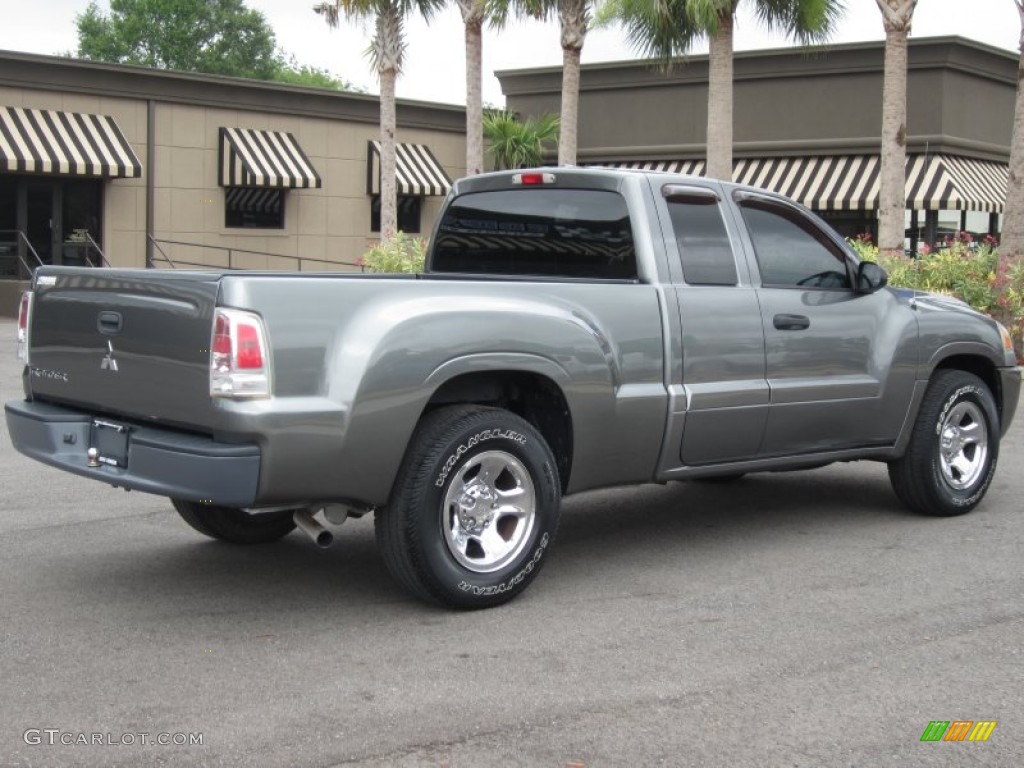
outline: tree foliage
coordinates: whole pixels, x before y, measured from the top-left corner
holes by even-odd
[[[483,124],[484,137],[488,143],[487,152],[494,160],[496,168],[509,169],[540,166],[542,162],[545,149],[554,145],[559,134],[559,116],[552,114],[532,116],[522,122],[515,114],[502,110],[485,112]]]
[[[641,55],[655,59],[664,66],[671,66],[677,56],[686,55],[696,42],[719,34],[724,23],[734,18],[741,0],[605,0],[598,14],[599,23],[603,25],[616,20],[622,23],[628,41]],[[844,8],[842,0],[750,0],[754,14],[765,29],[782,32],[803,45],[824,41],[834,28]]]
[[[110,13],[104,13],[95,2],[90,2],[85,11],[76,17],[78,33],[77,57],[90,60],[152,67],[162,69],[242,77],[345,90],[352,90],[349,84],[324,70],[298,64],[293,56],[287,57],[277,49],[275,35],[261,13],[246,7],[243,0],[110,0]]]

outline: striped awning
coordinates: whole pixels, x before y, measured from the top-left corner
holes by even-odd
[[[265,130],[222,127],[220,131],[220,186],[229,187],[321,188],[322,180],[292,134],[283,132]]]
[[[0,107],[0,172],[14,172],[40,174],[120,178],[124,177],[137,178],[142,176],[142,165],[114,119],[110,116],[16,107]]]
[[[907,158],[907,207],[915,209],[960,210],[1002,213],[1004,209],[1009,172],[1007,164],[979,160],[953,155],[918,155]]]
[[[880,160],[878,156],[857,155],[853,156],[838,156],[763,158],[742,159],[734,164],[734,181],[774,191],[787,196],[815,210],[845,210],[868,209],[877,207]]]
[[[702,159],[689,159],[687,160],[628,161],[586,164],[590,167],[600,167],[623,168],[639,170],[647,170],[698,176],[704,176],[706,162]]]
[[[831,156],[744,158],[734,161],[733,181],[766,189],[788,196],[815,210],[868,210],[878,207],[880,160],[878,155],[835,155]],[[1009,170],[1006,164],[941,154],[913,154],[906,158],[906,203],[908,208],[920,210],[961,210],[1003,212]],[[600,163],[606,167],[633,168],[699,175],[704,173],[704,160],[659,161]]]
[[[414,196],[445,196],[451,188],[451,181],[439,163],[426,145],[398,143],[396,147],[396,178],[399,195]],[[367,192],[373,195],[380,194],[380,142],[371,140],[368,144],[368,169]]]

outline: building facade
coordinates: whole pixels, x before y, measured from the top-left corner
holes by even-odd
[[[882,42],[736,53],[734,77],[734,179],[790,195],[828,219],[843,235],[876,234],[884,46]],[[908,249],[961,229],[980,235],[998,231],[1005,195],[1018,66],[1017,55],[961,38],[911,39],[909,51],[906,192]],[[578,161],[583,164],[643,167],[703,175],[707,124],[708,56],[693,56],[681,61],[673,73],[661,73],[645,60],[583,66],[580,92]],[[559,111],[561,68],[497,72],[509,108],[526,116]]]
[[[378,97],[224,77],[178,73],[0,51],[0,291],[8,294],[0,300],[7,313],[29,270],[38,263],[160,267],[202,265],[244,268],[341,270],[356,269],[360,255],[376,240],[379,227],[379,104]],[[465,113],[462,107],[402,101],[398,105],[398,156],[399,228],[412,233],[428,233],[452,180],[465,172]]]

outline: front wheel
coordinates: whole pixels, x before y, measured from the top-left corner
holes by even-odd
[[[378,545],[390,573],[413,595],[465,610],[502,604],[522,592],[536,576],[557,531],[560,507],[560,486],[555,459],[541,435],[527,421],[505,410],[473,406],[439,408],[424,417],[412,438],[388,505],[376,513],[375,528]]]
[[[937,372],[927,388],[905,456],[889,464],[889,474],[894,491],[904,504],[918,513],[934,516],[954,516],[969,512],[981,501],[989,487],[997,465],[1000,431],[999,419],[992,393],[980,378],[962,371],[944,370]]]
[[[230,543],[246,545],[270,543],[283,537],[295,528],[292,511],[250,514],[240,509],[199,503],[172,498],[172,504],[183,520],[193,528],[206,536]]]

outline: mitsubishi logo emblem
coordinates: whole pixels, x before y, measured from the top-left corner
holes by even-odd
[[[108,340],[107,344],[108,346],[108,353],[103,358],[101,362],[101,370],[109,370],[115,372],[119,371],[118,363],[114,357],[114,349],[111,341]]]

